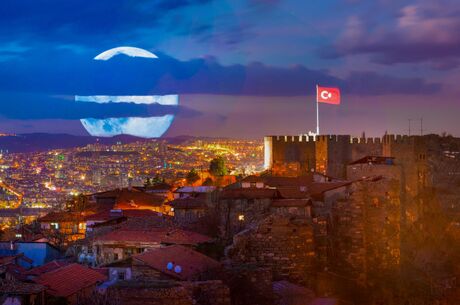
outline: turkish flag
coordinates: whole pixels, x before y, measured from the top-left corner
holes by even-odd
[[[320,103],[325,103],[339,105],[340,103],[340,92],[339,88],[323,87],[317,86],[317,102]]]

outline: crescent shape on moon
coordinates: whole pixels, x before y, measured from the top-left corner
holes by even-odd
[[[84,127],[92,136],[105,137],[109,137],[124,134],[146,138],[156,138],[160,137],[168,130],[174,119],[174,115],[169,114],[159,117],[140,118],[136,117],[120,118],[96,119],[92,118],[82,119],[80,120]]]
[[[115,56],[122,54],[132,57],[153,58],[158,58],[156,55],[144,49],[134,47],[124,46],[120,46],[122,47],[118,47],[107,50],[94,57],[94,60],[101,60],[106,61],[110,59]]]

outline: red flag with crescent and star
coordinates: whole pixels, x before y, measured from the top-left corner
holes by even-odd
[[[317,102],[320,103],[324,103],[338,105],[340,104],[340,89],[338,88],[325,87],[317,86]]]

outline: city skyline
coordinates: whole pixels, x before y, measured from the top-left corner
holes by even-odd
[[[343,99],[341,107],[320,106],[322,134],[344,134],[380,136],[386,133],[408,134],[408,119],[424,118],[424,133],[443,133],[460,134],[455,119],[460,107],[456,85],[459,76],[457,51],[460,46],[456,33],[460,26],[456,16],[459,10],[455,1],[446,0],[436,6],[425,1],[410,1],[403,4],[386,1],[334,1],[327,3],[299,3],[295,1],[201,1],[142,1],[133,6],[126,1],[116,5],[109,1],[101,1],[90,7],[79,7],[77,1],[63,2],[50,1],[45,5],[29,2],[8,1],[0,12],[3,38],[0,44],[0,104],[0,131],[7,133],[27,133],[40,132],[88,135],[77,118],[95,110],[74,106],[73,96],[100,94],[111,95],[180,94],[180,107],[175,111],[176,117],[166,135],[221,136],[236,138],[259,138],[268,134],[301,134],[315,129],[315,85],[336,86],[342,89]],[[92,59],[103,51],[120,46],[133,46],[153,52],[158,58],[147,64],[144,59],[119,56],[103,67]],[[131,105],[121,109],[111,105],[96,110],[105,115],[121,112],[150,114],[167,111],[163,109],[140,109]],[[106,10],[113,12],[109,18],[99,18]],[[413,123],[413,130],[420,129]]]

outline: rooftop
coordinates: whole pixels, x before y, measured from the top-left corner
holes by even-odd
[[[153,228],[149,230],[134,230],[120,229],[97,237],[95,241],[119,243],[154,243],[190,245],[194,245],[211,241],[210,237],[197,233],[180,229],[162,228]]]
[[[70,264],[70,265],[45,273],[33,279],[34,282],[46,286],[48,293],[54,296],[67,297],[74,294],[82,289],[96,284],[105,281],[107,277],[100,273],[89,268],[76,264]]]
[[[311,205],[311,200],[307,199],[276,199],[271,203],[271,207],[306,207]]]
[[[45,290],[45,288],[43,285],[32,283],[28,283],[17,281],[0,281],[0,295],[8,294],[17,295],[24,295],[37,294]]]
[[[182,280],[189,280],[198,275],[209,270],[220,268],[221,264],[215,260],[189,248],[178,245],[174,245],[166,247],[151,250],[135,256],[134,258],[143,262],[149,266],[170,276]]]
[[[221,192],[220,198],[225,199],[238,199],[242,198],[247,199],[256,199],[275,198],[277,195],[277,189],[259,188],[237,188],[235,189],[226,189]]]
[[[173,191],[176,193],[206,193],[214,191],[217,188],[214,186],[185,186]]]
[[[394,157],[373,156],[372,156],[367,156],[350,163],[350,165],[363,164],[375,164],[390,165],[394,165]]]
[[[38,276],[44,273],[46,273],[60,268],[66,266],[70,264],[69,262],[62,261],[58,261],[54,260],[41,266],[25,271],[26,276],[27,275]]]
[[[52,222],[75,222],[84,221],[84,215],[80,213],[74,212],[51,212],[46,215],[42,217],[37,220],[39,222],[47,222],[45,223]]]
[[[153,211],[148,209],[133,209],[123,210],[105,210],[98,213],[87,216],[85,218],[86,221],[105,221],[121,217],[134,218],[156,217],[160,217],[159,213]]]
[[[207,207],[206,203],[204,199],[197,198],[193,198],[187,197],[189,198],[180,199],[176,199],[174,200],[169,203],[173,208],[178,209],[204,209]]]

